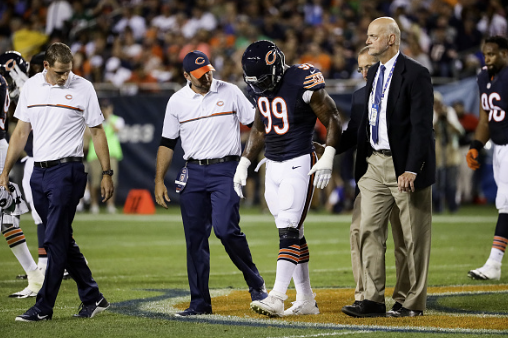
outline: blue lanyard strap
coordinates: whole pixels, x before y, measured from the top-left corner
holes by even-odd
[[[394,71],[395,66],[397,61],[397,59],[395,59],[395,61],[392,67],[388,77],[385,83],[380,100],[379,104],[381,103],[384,97],[385,92],[392,76]],[[374,85],[371,90],[371,95],[373,94],[374,90]],[[378,73],[380,68],[380,66],[378,69]],[[376,103],[375,101],[374,103]]]

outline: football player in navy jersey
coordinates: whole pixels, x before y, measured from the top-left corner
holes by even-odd
[[[251,307],[255,312],[272,317],[292,315],[319,314],[319,310],[310,284],[309,273],[309,252],[305,237],[303,224],[312,198],[314,187],[321,188],[326,187],[331,176],[333,161],[341,136],[341,125],[338,111],[334,102],[325,90],[325,82],[321,71],[310,64],[287,66],[283,52],[273,43],[265,40],[252,43],[245,51],[242,58],[242,66],[249,93],[256,102],[257,109],[253,126],[247,143],[234,177],[235,191],[243,198],[242,187],[246,183],[248,166],[257,157],[264,144],[266,168],[265,189],[265,198],[270,211],[274,217],[279,233],[279,248],[275,284],[267,298],[251,302]],[[327,129],[326,146],[323,154],[318,162],[314,149],[312,138],[317,117]],[[296,300],[291,307],[284,311],[284,299],[292,277],[297,293]]]
[[[499,212],[493,243],[490,255],[484,266],[468,272],[469,278],[481,280],[499,280],[501,275],[501,264],[508,242],[508,118],[506,113],[508,109],[508,41],[505,37],[495,36],[486,39],[482,50],[486,65],[478,75],[478,83],[480,94],[480,120],[476,130],[474,139],[466,156],[468,166],[475,171],[480,165],[477,159],[479,151],[483,148],[486,142],[490,139],[494,145],[493,162],[494,177],[497,185],[496,206]]]
[[[0,55],[0,101],[1,105],[0,112],[0,171],[4,166],[8,145],[6,138],[7,134],[7,122],[9,109],[16,104],[20,93],[20,90],[27,78],[28,63],[22,58],[21,54],[15,51],[8,51]],[[22,298],[35,297],[42,286],[44,279],[44,274],[40,271],[27,246],[25,236],[20,226],[20,219],[19,215],[13,215],[6,214],[2,211],[0,215],[2,218],[1,227],[1,231],[13,253],[25,271],[28,281],[28,286],[19,292],[12,293],[9,297],[16,298]],[[4,205],[5,201],[0,201],[0,210]]]

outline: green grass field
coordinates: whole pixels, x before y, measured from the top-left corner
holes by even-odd
[[[81,320],[72,318],[80,303],[73,280],[63,281],[51,321],[36,323],[20,323],[13,320],[35,303],[34,299],[11,299],[7,295],[25,288],[27,281],[14,279],[23,271],[6,244],[0,245],[0,337],[19,337],[243,337],[330,337],[347,335],[377,337],[440,337],[446,335],[457,337],[508,336],[508,329],[492,330],[487,321],[483,329],[440,329],[424,321],[416,320],[402,326],[390,319],[375,325],[364,325],[365,321],[358,319],[351,325],[339,311],[353,298],[352,290],[345,290],[351,297],[346,301],[333,304],[333,322],[321,322],[317,315],[314,323],[299,322],[297,318],[290,322],[277,319],[268,320],[256,315],[239,317],[217,314],[190,319],[177,319],[171,315],[188,301],[184,236],[178,207],[169,210],[157,209],[157,214],[152,216],[131,215],[77,214],[74,224],[74,236],[86,257],[102,292],[112,304],[109,310],[90,320]],[[466,312],[469,320],[485,320],[492,318],[508,324],[508,272],[504,272],[501,281],[474,281],[467,278],[467,271],[483,265],[489,254],[497,218],[497,210],[492,206],[463,207],[456,215],[436,215],[433,222],[431,263],[428,284],[432,287],[481,286],[500,285],[503,290],[494,292],[449,293],[444,296],[433,296],[424,317],[431,322],[446,312],[460,322]],[[354,285],[350,264],[349,243],[350,214],[332,215],[321,212],[309,212],[305,228],[311,254],[311,280],[319,301],[320,291],[327,289],[352,289]],[[269,288],[273,285],[278,244],[278,235],[271,216],[262,213],[257,209],[242,209],[242,229],[246,233],[253,257]],[[211,270],[210,285],[214,298],[226,295],[233,290],[242,290],[248,296],[242,276],[229,259],[221,244],[212,233],[210,240],[211,252]],[[37,251],[36,229],[28,213],[22,217],[22,228],[33,256]],[[393,243],[389,239],[387,251],[387,286],[393,286],[395,281]],[[249,304],[247,296],[244,306],[248,310]]]

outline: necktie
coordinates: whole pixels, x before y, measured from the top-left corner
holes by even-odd
[[[385,66],[381,64],[379,74],[376,86],[375,96],[374,100],[374,104],[377,106],[377,110],[376,119],[375,125],[372,126],[372,134],[373,142],[377,144],[378,142],[379,117],[381,106],[381,99],[383,87],[384,77]]]

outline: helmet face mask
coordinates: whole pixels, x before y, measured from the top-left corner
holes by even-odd
[[[260,94],[274,91],[279,83],[284,73],[285,57],[281,50],[273,43],[269,41],[263,40],[254,43],[249,46],[244,53],[242,59],[242,64],[244,80],[256,94]]]

